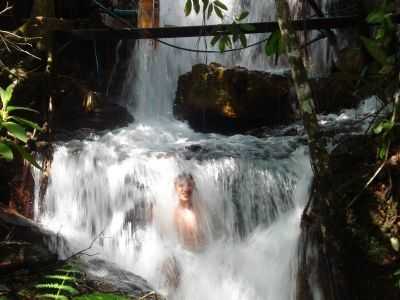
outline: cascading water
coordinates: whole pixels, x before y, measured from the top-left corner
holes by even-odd
[[[136,104],[132,109],[137,121],[130,126],[82,141],[73,141],[58,145],[55,150],[49,184],[41,206],[37,205],[36,219],[47,228],[63,235],[68,242],[68,247],[59,247],[60,254],[67,255],[84,248],[98,237],[90,251],[97,255],[145,278],[158,290],[165,288],[164,262],[173,257],[179,269],[179,286],[169,297],[173,299],[215,299],[244,300],[248,299],[289,300],[295,297],[296,256],[300,217],[307,197],[311,174],[306,148],[301,137],[273,136],[261,139],[243,135],[229,137],[213,134],[195,133],[183,123],[173,120],[172,104],[178,76],[189,70],[192,64],[202,61],[203,57],[159,46],[155,48],[151,42],[139,42],[136,47],[131,66],[134,77],[131,94]],[[173,179],[182,172],[190,172],[195,180],[194,202],[201,212],[207,245],[201,252],[191,252],[181,246],[174,232],[173,212],[177,202]],[[198,18],[183,16],[183,1],[161,1],[161,14],[164,25],[179,25],[199,22]],[[253,1],[250,8],[253,20],[260,20],[260,10],[269,1]],[[218,54],[211,59],[231,64],[245,61],[247,54],[225,58]],[[193,47],[197,39],[186,39],[178,43]],[[242,1],[224,1],[231,7],[237,7]],[[251,52],[253,63],[257,52]],[[151,206],[153,218],[148,218]],[[258,68],[268,67],[259,63]]]

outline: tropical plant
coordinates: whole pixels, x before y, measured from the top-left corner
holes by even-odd
[[[360,90],[366,89],[375,93],[386,103],[392,104],[392,111],[390,119],[388,118],[378,119],[374,127],[374,133],[378,135],[381,140],[377,155],[379,159],[385,160],[387,158],[394,130],[398,126],[399,102],[399,85],[398,70],[399,66],[396,60],[396,27],[392,20],[394,9],[394,0],[385,0],[383,3],[369,13],[366,20],[370,24],[376,26],[371,37],[362,36],[361,40],[367,52],[373,61],[364,68]]]
[[[248,16],[250,12],[244,11],[238,15],[233,17],[232,23],[227,32],[223,31],[217,31],[210,43],[213,46],[217,44],[220,51],[223,52],[228,48],[233,48],[233,45],[240,40],[242,47],[247,47],[247,39],[245,34],[254,30],[253,26],[241,22],[245,20]],[[184,11],[186,16],[189,16],[193,11],[197,14],[202,13],[203,21],[204,26],[208,20],[214,12],[221,21],[225,20],[228,8],[222,1],[218,0],[211,1],[209,0],[186,0]]]
[[[48,299],[63,300],[67,300],[78,293],[78,290],[76,289],[78,278],[82,273],[72,264],[67,264],[59,269],[55,270],[53,274],[47,275],[44,278],[42,282],[34,286],[38,292],[36,296],[37,299]]]
[[[38,113],[37,111],[26,107],[14,106],[10,105],[15,85],[16,84],[11,84],[6,89],[0,88],[1,107],[0,112],[0,158],[7,160],[13,160],[15,152],[28,161],[37,168],[41,168],[30,153],[24,147],[28,141],[27,128],[31,129],[41,131],[41,127],[37,124],[29,120],[15,115],[15,111],[28,111]]]

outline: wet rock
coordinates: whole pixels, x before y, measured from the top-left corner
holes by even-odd
[[[57,255],[49,250],[48,245],[51,239],[56,237],[52,234],[42,229],[33,222],[12,210],[5,208],[1,205],[0,210],[0,274],[7,274],[13,271],[25,268],[32,269],[42,267],[47,264],[51,264],[57,261]]]
[[[23,116],[40,124],[46,121],[53,133],[59,131],[67,130],[71,131],[83,128],[87,128],[95,130],[100,130],[113,129],[125,126],[133,121],[133,118],[127,110],[127,109],[112,102],[112,100],[90,89],[86,83],[77,79],[69,78],[65,78],[61,76],[52,79],[52,91],[49,90],[49,79],[46,74],[33,74],[28,78],[20,82],[16,88],[14,97],[15,101],[15,105],[31,107],[39,111],[41,115],[30,114]]]
[[[355,107],[359,103],[361,99],[354,95],[354,87],[351,81],[345,80],[347,79],[341,77],[339,72],[339,74],[334,74],[327,78],[319,78],[310,80],[311,86],[316,103],[316,108],[319,113],[337,113],[341,110]]]
[[[241,67],[227,68],[215,63],[208,65],[200,64],[193,66],[191,72],[182,75],[179,79],[174,108],[174,112],[177,117],[188,121],[195,130],[206,132],[233,133],[241,133],[261,127],[274,127],[296,121],[299,117],[295,92],[288,75],[280,75],[257,71],[251,71]],[[328,78],[310,79],[317,110],[321,113],[338,113],[341,109],[354,107],[360,100],[352,94],[353,87],[351,83],[333,75]]]
[[[227,133],[239,132],[248,129],[266,125],[273,125],[290,121],[292,117],[292,110],[289,99],[289,83],[286,77],[257,71],[248,71],[247,69],[238,67],[227,69],[217,63],[207,65],[201,64],[193,66],[192,71],[183,75],[179,79],[174,110],[176,117],[186,119],[194,129],[207,132],[212,131]]]
[[[140,297],[153,291],[148,282],[142,278],[128,271],[124,270],[109,262],[99,259],[93,259],[86,262],[79,262],[80,268],[86,273],[85,280],[87,285],[94,290],[105,293],[120,293],[135,298]]]

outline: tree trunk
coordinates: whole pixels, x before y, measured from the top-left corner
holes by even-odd
[[[324,300],[347,300],[347,290],[344,284],[345,280],[341,271],[341,259],[337,235],[338,224],[334,223],[332,201],[334,199],[333,188],[330,184],[331,175],[329,165],[329,157],[324,140],[321,135],[320,127],[318,123],[312,92],[302,57],[299,39],[291,26],[289,5],[287,0],[276,0],[277,18],[287,55],[303,121],[308,140],[311,164],[314,176],[313,190],[310,197],[310,201],[303,214],[301,243],[299,251],[299,265],[297,295],[298,300],[314,299],[315,282],[320,287]]]

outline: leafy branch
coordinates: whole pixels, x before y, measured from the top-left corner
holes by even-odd
[[[24,147],[27,144],[28,140],[27,128],[40,131],[43,129],[37,124],[24,118],[14,115],[14,112],[19,111],[28,111],[38,113],[37,111],[26,107],[14,106],[9,105],[12,98],[15,85],[11,84],[6,89],[0,88],[1,107],[0,112],[0,158],[7,160],[13,160],[15,151],[24,159],[28,161],[37,168],[41,169],[41,168],[33,157]]]

